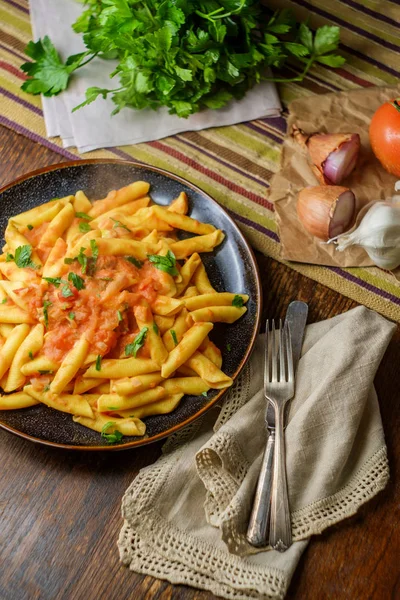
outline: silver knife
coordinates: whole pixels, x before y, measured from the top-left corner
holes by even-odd
[[[269,432],[267,444],[264,454],[254,500],[253,506],[246,537],[248,542],[252,545],[257,547],[266,546],[268,542],[268,524],[270,508],[271,491],[273,463],[275,439],[275,412],[273,406],[268,402],[267,415],[267,427]],[[300,301],[292,301],[287,308],[286,321],[289,325],[292,345],[294,371],[296,371],[301,352],[308,312],[308,305]]]

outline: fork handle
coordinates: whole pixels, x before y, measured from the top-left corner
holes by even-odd
[[[274,458],[272,490],[270,528],[270,545],[276,550],[282,552],[286,551],[292,544],[291,525],[291,521],[287,487],[286,466],[285,440],[284,435],[284,422],[285,406],[279,403],[274,403],[276,422],[276,436]]]
[[[264,454],[259,476],[251,515],[246,536],[248,542],[255,547],[267,546],[268,542],[267,528],[269,516],[271,495],[273,459],[275,440],[275,431],[270,431]]]

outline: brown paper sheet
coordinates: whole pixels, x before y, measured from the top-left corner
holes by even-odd
[[[371,201],[391,197],[394,193],[394,184],[398,178],[386,172],[374,156],[369,143],[368,129],[372,117],[377,108],[386,101],[400,95],[400,87],[391,87],[371,88],[308,97],[296,100],[289,105],[288,133],[284,141],[281,160],[281,170],[272,178],[269,199],[275,206],[281,243],[281,258],[288,260],[329,266],[350,267],[372,266],[373,262],[362,248],[353,246],[340,253],[333,244],[326,244],[309,234],[303,227],[297,216],[296,205],[299,191],[308,186],[320,185],[311,170],[307,152],[289,134],[292,125],[295,124],[307,133],[318,132],[331,133],[342,132],[359,133],[361,140],[360,156],[356,169],[342,184],[351,189],[355,193],[358,211]]]

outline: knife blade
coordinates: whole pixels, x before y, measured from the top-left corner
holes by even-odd
[[[272,405],[268,401],[267,416],[267,426],[269,434],[266,448],[264,454],[258,482],[252,511],[246,536],[249,543],[254,546],[258,547],[267,545],[268,541],[267,536],[267,527],[269,518],[272,480],[273,472],[273,463],[275,440],[275,411]],[[294,373],[295,372],[300,358],[308,312],[308,306],[305,302],[299,301],[294,301],[289,304],[285,320],[289,325],[292,345]]]

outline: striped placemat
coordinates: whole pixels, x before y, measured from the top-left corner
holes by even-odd
[[[24,77],[18,66],[25,61],[23,51],[31,36],[28,0],[0,0],[0,123],[44,145],[62,155],[67,159],[105,157],[135,160],[169,170],[189,180],[203,189],[224,205],[243,230],[253,247],[279,260],[279,241],[273,208],[265,197],[271,176],[279,168],[280,148],[286,128],[285,118],[263,119],[234,126],[180,134],[163,140],[130,146],[102,150],[80,155],[74,149],[63,149],[59,140],[46,138],[40,98],[24,94],[19,88]],[[312,68],[302,85],[294,81],[280,86],[279,91],[284,105],[301,96],[366,87],[398,84],[400,44],[399,30],[400,14],[400,0],[329,0],[313,0],[312,4],[304,0],[268,0],[268,5],[273,8],[291,7],[299,19],[309,19],[312,27],[334,23],[341,27],[341,53],[348,59],[344,68],[333,70],[320,65]],[[293,269],[395,320],[400,322],[400,283],[391,274],[376,268],[331,268],[292,263],[287,263]],[[296,70],[287,67],[284,75],[295,78]]]

